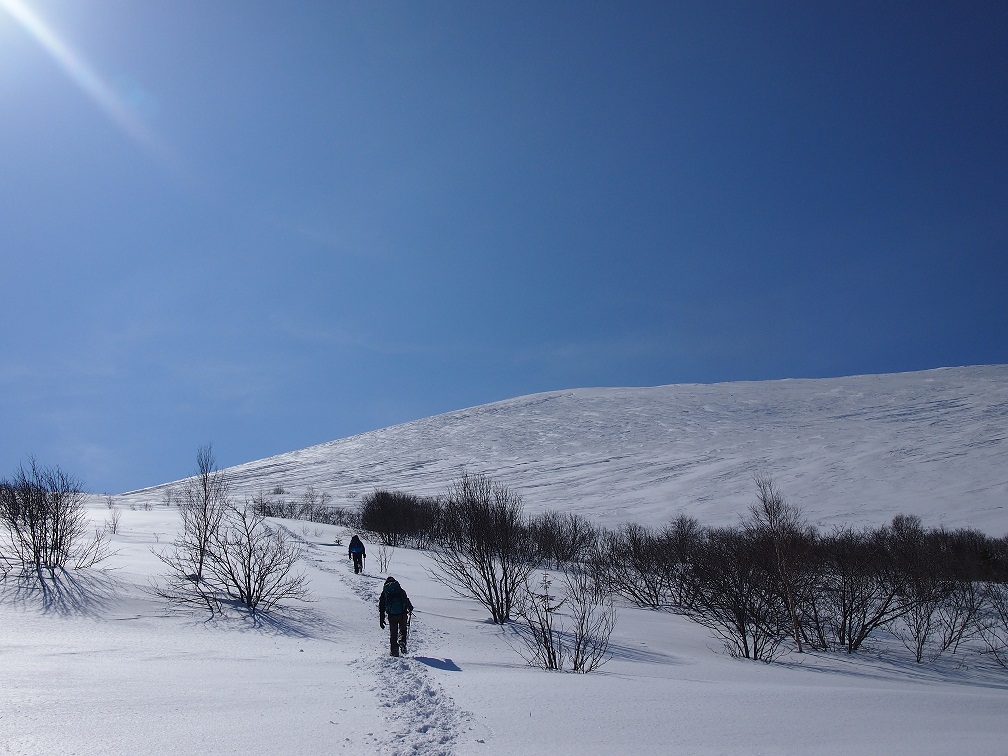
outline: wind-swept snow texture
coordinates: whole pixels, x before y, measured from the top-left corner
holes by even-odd
[[[1008,532],[1008,365],[940,369],[913,373],[818,379],[631,388],[580,389],[532,395],[440,415],[230,468],[236,491],[249,496],[281,485],[295,496],[309,486],[332,495],[334,504],[347,505],[378,487],[435,495],[463,472],[490,474],[521,494],[530,513],[551,509],[575,511],[604,526],[631,520],[656,526],[685,511],[707,526],[734,523],[754,499],[753,474],[766,474],[816,524],[881,525],[898,513],[919,514],[928,526],[975,527],[997,537]],[[156,501],[167,484],[131,494],[127,499]]]

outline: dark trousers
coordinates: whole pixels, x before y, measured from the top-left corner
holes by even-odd
[[[362,564],[363,558],[362,554],[358,553],[353,553],[352,555],[354,570],[355,573],[359,573],[362,572]]]
[[[395,615],[388,615],[390,635],[390,652],[392,656],[399,656],[400,645],[405,650],[407,639],[407,613],[405,612]]]

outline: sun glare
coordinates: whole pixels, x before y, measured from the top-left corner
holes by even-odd
[[[7,12],[50,56],[76,85],[123,131],[131,138],[142,145],[160,151],[156,138],[147,127],[129,108],[112,88],[72,49],[57,35],[47,23],[22,0],[0,0],[0,8]]]

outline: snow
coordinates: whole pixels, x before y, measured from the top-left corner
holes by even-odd
[[[0,752],[20,754],[329,754],[669,753],[698,754],[1003,753],[1008,732],[1008,672],[974,652],[919,665],[895,639],[880,634],[863,653],[791,653],[772,665],[729,658],[707,630],[678,616],[621,605],[609,663],[589,676],[530,669],[509,643],[511,630],[493,625],[480,605],[456,596],[430,576],[431,560],[422,551],[395,549],[389,566],[416,606],[408,658],[392,659],[377,621],[377,595],[383,578],[372,547],[363,575],[354,575],[345,550],[351,532],[339,527],[275,520],[308,549],[303,565],[314,599],[255,620],[238,612],[212,618],[200,610],[170,607],[148,589],[164,570],[154,551],[166,548],[180,527],[176,509],[161,505],[156,490],[115,498],[123,512],[110,557],[99,569],[68,573],[45,590],[10,573],[0,584]],[[748,464],[761,461],[818,522],[886,522],[897,511],[921,514],[927,523],[971,524],[997,534],[1005,532],[1007,367],[996,366],[894,376],[650,389],[595,389],[527,397],[443,416],[258,462],[230,470],[250,490],[314,486],[346,504],[375,485],[435,493],[462,469],[492,473],[522,492],[530,508],[573,509],[601,522],[663,522],[670,507],[651,501],[658,493],[689,507],[706,525],[732,521],[753,496]],[[93,496],[87,513],[98,527],[110,515],[103,497]]]
[[[754,499],[753,474],[764,473],[817,524],[881,525],[900,512],[920,515],[928,525],[970,526],[998,536],[1008,533],[1008,365],[997,365],[857,377],[616,389],[585,389],[533,395],[445,414],[230,468],[237,492],[248,496],[280,486],[298,496],[309,486],[332,495],[334,504],[348,506],[377,487],[439,495],[464,471],[490,474],[522,495],[529,512],[572,509],[605,526],[630,520],[658,526],[685,511],[707,525],[733,524]],[[131,494],[123,500],[159,502],[171,482]]]
[[[199,611],[171,609],[144,589],[160,569],[150,549],[163,548],[178,522],[174,509],[125,511],[106,571],[70,574],[59,596],[19,590],[10,576],[3,586],[0,621],[4,641],[0,680],[0,739],[9,754],[369,753],[438,754],[555,753],[636,753],[1001,753],[1007,732],[1008,673],[977,656],[918,667],[901,646],[883,641],[865,654],[793,654],[772,665],[729,658],[703,628],[670,614],[621,606],[609,664],[587,676],[530,669],[508,642],[508,631],[490,624],[482,607],[453,595],[430,577],[425,554],[401,548],[393,553],[389,571],[403,583],[416,607],[408,658],[387,657],[387,632],[377,628],[377,594],[383,578],[371,554],[364,575],[354,575],[346,554],[347,530],[279,521],[309,546],[306,565],[314,600],[255,623],[242,614],[212,619]],[[100,522],[102,507],[95,503],[91,516]]]

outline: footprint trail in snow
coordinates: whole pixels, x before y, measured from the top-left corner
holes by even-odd
[[[381,752],[404,756],[446,756],[455,752],[460,731],[471,718],[471,714],[459,710],[454,701],[428,672],[422,663],[408,657],[379,656],[364,657],[352,663],[358,673],[358,680],[375,680],[371,687],[388,721],[387,737],[379,739]],[[369,607],[377,607],[379,592],[374,582],[352,574],[347,569],[337,567],[318,546],[284,528],[290,536],[304,545],[306,560],[322,571],[335,575]],[[424,648],[429,630],[419,623],[413,623],[410,630],[409,647],[414,651]],[[380,648],[387,649],[387,643],[381,643]]]

